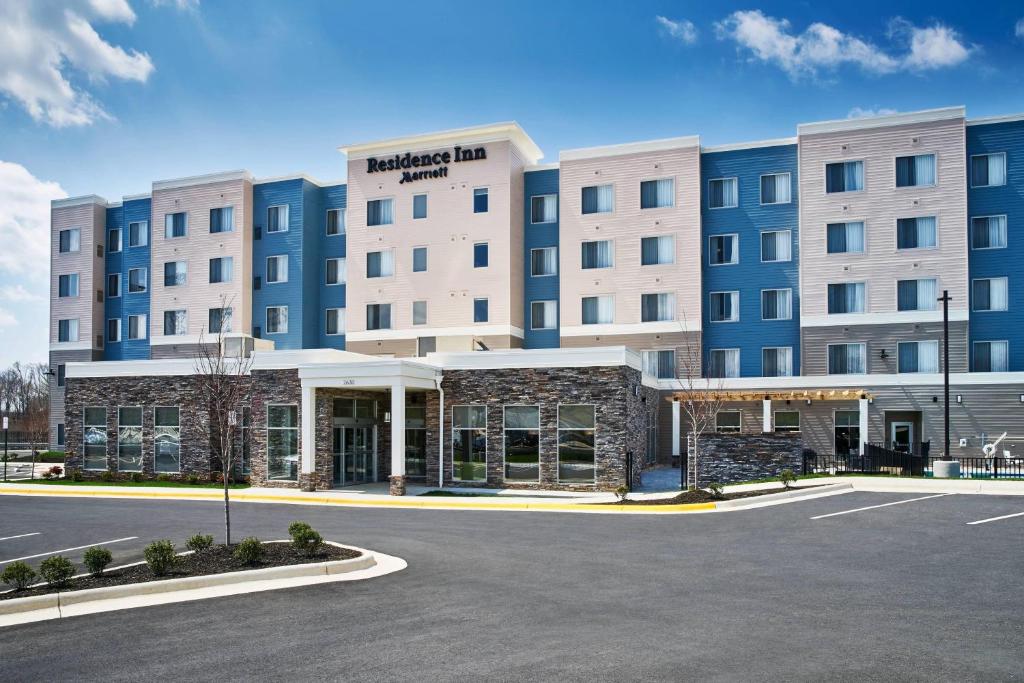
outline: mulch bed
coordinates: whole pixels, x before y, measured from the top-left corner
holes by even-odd
[[[700,489],[683,492],[671,498],[647,499],[627,499],[623,504],[617,501],[603,504],[608,505],[669,505],[716,502],[746,498],[778,493],[788,490],[801,490],[815,488],[822,485],[813,485],[790,488],[792,489],[777,488],[726,493],[720,497],[716,497],[708,491]]]
[[[259,564],[251,565],[243,564],[232,557],[233,546],[216,545],[205,551],[180,556],[174,572],[164,576],[155,576],[146,564],[106,571],[100,576],[87,576],[72,579],[66,587],[58,589],[47,586],[31,588],[21,591],[11,591],[0,593],[0,600],[34,596],[57,592],[63,592],[170,579],[232,572],[281,566],[352,559],[361,555],[358,551],[325,544],[317,555],[312,557],[297,549],[290,543],[264,543],[264,558]]]

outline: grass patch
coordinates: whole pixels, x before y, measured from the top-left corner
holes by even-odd
[[[1,482],[10,485],[22,485],[26,483],[63,486],[145,487],[170,488],[202,488],[223,489],[223,484],[212,482],[203,482],[192,484],[186,482],[146,480],[141,482],[123,481],[106,482],[102,481],[77,481],[62,479],[53,479],[49,480],[37,478],[33,481],[25,480]],[[249,483],[234,483],[229,485],[229,489],[243,489],[251,487]]]

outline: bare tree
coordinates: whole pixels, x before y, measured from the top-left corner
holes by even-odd
[[[209,411],[211,446],[214,458],[220,463],[224,500],[225,542],[230,546],[231,536],[229,498],[230,482],[243,450],[240,443],[243,407],[249,402],[252,357],[244,346],[244,339],[239,339],[238,349],[228,349],[226,333],[230,332],[231,310],[230,301],[227,306],[222,298],[221,309],[224,313],[219,329],[215,331],[215,340],[209,340],[201,333],[195,357],[195,366],[201,393]]]
[[[690,335],[686,335],[683,353],[681,388],[676,395],[685,417],[684,427],[687,431],[687,453],[692,446],[692,457],[686,458],[688,462],[685,468],[689,491],[700,487],[701,436],[709,431],[715,431],[716,417],[725,402],[722,390],[724,384],[721,377],[711,377],[715,369],[709,368],[702,373],[702,351],[700,343],[695,343]],[[686,319],[684,313],[683,325],[686,329]],[[682,461],[681,470],[685,470]],[[685,474],[681,471],[681,477]]]

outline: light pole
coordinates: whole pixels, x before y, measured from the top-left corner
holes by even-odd
[[[948,315],[950,298],[948,290],[944,290],[942,296],[937,300],[943,303],[943,348],[944,394],[944,450],[941,460],[934,463],[933,468],[933,473],[936,478],[959,478],[960,474],[959,461],[953,461],[950,452],[950,403],[949,368],[949,352]]]

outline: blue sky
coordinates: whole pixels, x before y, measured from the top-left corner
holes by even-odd
[[[0,221],[0,269],[0,367],[18,358],[42,360],[46,349],[46,218],[49,197],[96,193],[111,199],[148,190],[152,180],[241,167],[262,177],[302,171],[325,180],[344,178],[340,144],[503,120],[518,120],[553,161],[559,149],[694,134],[711,144],[794,135],[796,122],[841,118],[867,111],[908,110],[964,103],[971,117],[1024,110],[1024,4],[986,2],[984,11],[963,2],[752,3],[660,2],[578,2],[298,2],[162,0],[0,0],[0,189],[0,205],[25,207]]]

